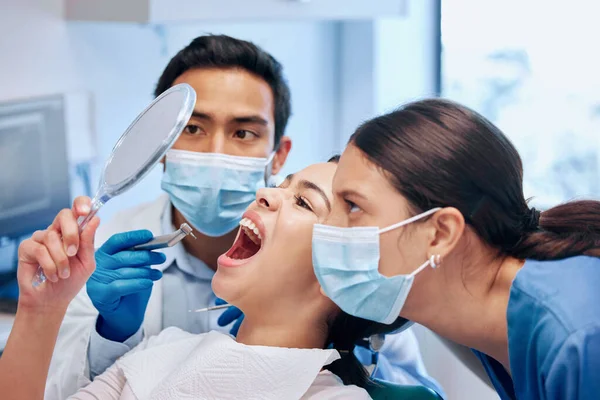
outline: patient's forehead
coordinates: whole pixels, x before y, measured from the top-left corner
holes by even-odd
[[[337,167],[336,163],[330,162],[332,163],[320,163],[311,165],[294,174],[293,182],[298,182],[301,180],[307,180],[312,182],[319,186],[326,194],[328,198],[332,199],[332,188],[333,178]]]

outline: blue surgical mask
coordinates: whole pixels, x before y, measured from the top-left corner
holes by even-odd
[[[397,319],[413,284],[415,275],[430,265],[436,267],[433,257],[410,274],[387,277],[379,273],[380,248],[379,239],[380,234],[402,227],[432,214],[441,208],[436,208],[383,229],[376,227],[357,227],[345,228],[316,224],[313,231],[312,248],[312,255],[315,274],[325,294],[345,312],[354,316],[390,325]]]
[[[162,180],[162,189],[168,193],[173,204],[193,227],[205,235],[215,237],[222,236],[235,229],[247,207],[255,200],[257,190],[265,186],[266,171],[270,171],[270,166],[274,153],[267,158],[240,157],[222,154],[197,152],[177,150],[170,150],[166,157],[166,167]]]

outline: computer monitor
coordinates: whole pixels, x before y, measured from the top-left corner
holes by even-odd
[[[64,101],[62,96],[52,96],[24,101],[0,103],[0,237],[17,238],[47,227],[61,209],[70,206],[69,172],[64,111]]]

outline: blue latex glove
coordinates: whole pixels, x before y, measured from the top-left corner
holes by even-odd
[[[234,306],[231,306],[225,310],[218,320],[218,325],[223,327],[228,325],[234,321],[236,321],[231,330],[230,329],[230,334],[235,337],[244,318],[244,315],[241,310]],[[227,304],[224,300],[217,298],[216,305]]]
[[[162,271],[150,269],[150,265],[162,264],[166,259],[164,254],[147,250],[133,251],[125,250],[136,245],[146,243],[154,237],[149,230],[140,230],[116,234],[111,237],[95,252],[96,269],[87,283],[87,292],[95,308],[100,312],[96,325],[97,332],[103,337],[112,341],[123,342],[140,329],[154,282],[162,277]]]

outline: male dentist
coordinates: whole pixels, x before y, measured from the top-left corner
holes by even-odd
[[[88,383],[146,337],[158,334],[164,327],[175,326],[194,333],[231,329],[222,327],[242,318],[237,310],[232,308],[222,312],[191,313],[187,310],[211,306],[217,300],[211,288],[211,279],[216,269],[218,256],[227,251],[234,240],[242,213],[255,198],[256,189],[267,184],[264,177],[278,174],[286,160],[293,142],[284,133],[291,111],[290,93],[280,64],[271,55],[251,43],[222,35],[198,37],[171,59],[159,80],[155,92],[156,97],[174,84],[187,83],[195,89],[197,98],[194,112],[184,131],[166,157],[162,185],[166,194],[154,201],[120,213],[97,231],[96,243],[104,243],[96,252],[97,267],[86,287],[70,305],[58,338],[46,388],[46,399],[64,399]],[[385,368],[380,368],[379,377],[397,382],[417,384],[430,382],[423,367],[414,335],[408,332],[387,337],[391,351],[384,352]],[[194,228],[197,240],[188,236],[181,243],[160,253],[143,251],[132,252],[125,249],[149,240],[152,236],[171,232],[186,221]]]

